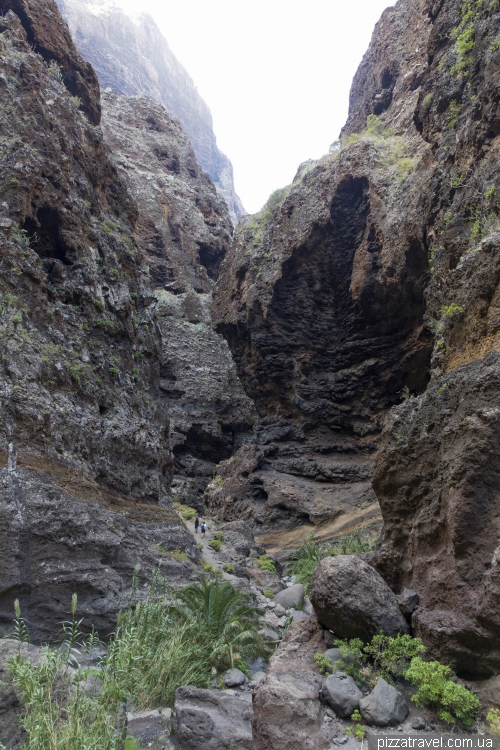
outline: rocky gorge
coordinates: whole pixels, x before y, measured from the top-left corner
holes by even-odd
[[[0,402],[0,630],[10,634],[16,600],[29,626],[32,652],[39,659],[39,644],[54,639],[76,593],[74,619],[106,640],[137,593],[139,607],[159,566],[170,585],[180,589],[196,582],[203,571],[250,595],[263,614],[261,636],[277,647],[268,664],[239,664],[247,671],[207,686],[180,685],[173,704],[141,716],[132,705],[125,725],[139,741],[186,750],[234,748],[320,750],[357,743],[355,711],[374,733],[398,725],[406,731],[445,727],[431,711],[417,716],[411,700],[416,694],[400,673],[376,673],[371,652],[360,650],[364,679],[335,643],[357,639],[367,649],[380,631],[391,639],[410,635],[481,699],[483,709],[499,706],[500,617],[498,460],[500,267],[499,140],[500,6],[480,0],[401,0],[384,12],[353,83],[348,121],[328,156],[300,165],[293,184],[273,194],[258,215],[243,218],[234,231],[230,211],[187,126],[123,65],[123,78],[137,83],[123,94],[101,91],[95,70],[80,54],[54,0],[0,0],[0,161]],[[0,688],[0,741],[14,749],[24,738],[17,725],[21,701],[6,680]],[[309,593],[282,568],[305,541],[326,552],[311,577]],[[360,529],[378,540],[374,554],[326,553],[327,545]],[[190,522],[196,513],[209,519],[208,540],[197,537]],[[2,681],[12,641],[0,642]],[[480,718],[460,728],[481,731]]]

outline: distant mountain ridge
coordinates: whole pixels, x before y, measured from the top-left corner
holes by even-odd
[[[143,94],[164,105],[168,112],[177,118],[191,142],[200,166],[208,173],[219,193],[226,201],[234,225],[246,213],[234,187],[232,164],[226,155],[217,148],[210,109],[199,94],[187,71],[178,61],[152,17],[139,13],[132,19],[111,0],[56,0],[61,12],[69,26],[76,44],[82,56],[92,64],[98,75],[101,87],[123,95],[133,96]]]

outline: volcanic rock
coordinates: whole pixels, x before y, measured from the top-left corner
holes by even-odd
[[[324,558],[314,572],[309,593],[318,620],[326,627],[333,630],[339,638],[359,638],[365,642],[370,641],[374,635],[381,631],[385,634],[393,637],[400,633],[408,633],[408,626],[400,610],[395,596],[389,587],[381,577],[372,567],[355,555],[341,556]]]
[[[408,704],[402,694],[380,677],[377,682],[373,690],[365,697],[360,700],[359,705],[360,712],[364,720],[367,724],[381,727],[398,725],[405,720],[409,712]]]
[[[362,692],[356,685],[352,677],[342,672],[336,672],[328,677],[325,681],[323,692],[326,699],[336,714],[341,718],[349,718],[355,710],[359,708]]]
[[[176,691],[175,702],[175,740],[183,750],[218,750],[223,747],[236,747],[242,750],[253,750],[252,739],[252,705],[248,702],[220,691],[199,689],[191,686],[183,686]]]

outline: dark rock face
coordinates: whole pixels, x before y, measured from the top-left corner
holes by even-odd
[[[408,633],[408,626],[400,610],[395,596],[389,587],[377,572],[357,555],[341,556],[325,558],[317,567],[312,578],[309,596],[319,622],[334,632],[339,638],[359,638],[365,642],[369,641],[380,631],[387,635],[394,637],[399,633]]]
[[[407,112],[407,120],[387,137],[357,136],[330,156],[299,169],[295,181],[276,204],[271,202],[261,214],[240,224],[233,247],[222,265],[212,309],[217,328],[227,338],[247,393],[254,399],[261,418],[253,444],[240,451],[231,466],[220,468],[224,486],[211,492],[211,506],[225,518],[248,513],[267,531],[270,527],[325,524],[355,518],[357,522],[369,520],[377,506],[370,483],[372,464],[385,414],[399,399],[403,387],[418,393],[426,388],[432,343],[424,324],[425,307],[424,290],[429,275],[424,219],[429,213],[431,201],[425,187],[434,165]]]
[[[20,19],[28,42],[36,53],[40,54],[47,63],[56,63],[61,69],[61,80],[72,95],[80,98],[82,102],[81,107],[93,125],[99,125],[101,115],[98,79],[91,65],[82,58],[73,44],[69,30],[59,14],[58,8],[54,0],[0,0],[0,14],[7,14],[10,10]]]
[[[179,749],[186,750],[217,750],[224,747],[233,747],[239,750],[253,750],[252,735],[252,703],[241,698],[232,696],[220,691],[204,690],[189,686],[183,686],[176,691],[175,701],[176,729],[174,735],[174,741]]]
[[[12,623],[14,599],[19,598],[23,615],[29,622],[34,641],[47,641],[56,636],[61,622],[67,619],[73,592],[78,596],[78,616],[83,618],[83,627],[90,630],[93,625],[104,636],[113,630],[118,612],[128,605],[134,568],[138,562],[141,566],[139,580],[143,583],[149,581],[158,564],[158,555],[150,550],[150,546],[156,545],[166,549],[184,549],[195,562],[199,554],[190,535],[173,510],[144,504],[121,503],[123,511],[129,513],[129,518],[113,509],[113,497],[107,498],[89,483],[76,489],[79,477],[73,477],[75,497],[56,486],[65,478],[71,482],[71,477],[60,475],[57,482],[40,471],[18,468],[14,470],[0,469],[0,506],[2,513],[0,536],[2,555],[2,576],[0,592],[0,626],[3,630]],[[189,563],[176,563],[163,554],[162,571],[171,580],[184,581],[190,578]]]
[[[234,189],[233,170],[230,159],[217,148],[210,110],[199,94],[187,72],[174,56],[162,34],[151,17],[143,15],[134,22],[120,8],[116,7],[106,9],[89,0],[57,0],[62,13],[70,28],[76,43],[84,58],[94,66],[103,89],[110,89],[115,93],[128,96],[145,95],[164,106],[170,114],[177,118],[190,140],[198,162],[211,179],[227,204],[232,221],[236,224],[245,213],[243,206]]]
[[[97,82],[76,51],[54,4],[28,3],[18,16],[10,10],[0,21],[1,113],[0,254],[0,466],[2,470],[0,569],[0,630],[5,631],[11,623],[14,599],[18,597],[35,639],[54,637],[67,614],[72,592],[79,594],[77,617],[107,633],[128,599],[134,567],[139,562],[143,583],[162,559],[165,571],[182,584],[191,578],[190,563],[174,564],[166,551],[184,550],[193,563],[200,556],[195,543],[168,502],[173,469],[167,399],[162,388],[162,339],[153,291],[146,263],[149,252],[135,202],[110,158],[101,130],[91,124],[65,84],[72,65],[82,80],[86,70],[90,98],[95,84],[94,111],[100,110]],[[196,173],[189,196],[211,220],[220,208],[213,189],[195,165],[191,149],[176,123],[171,136],[179,135],[178,149]],[[215,264],[225,249],[224,231],[214,221],[212,230],[199,229],[207,256],[213,249]],[[42,30],[54,32],[54,55],[44,59]],[[174,209],[168,214],[173,227],[179,219]],[[42,25],[45,11],[52,20],[47,27]],[[225,211],[219,225],[229,226]],[[137,242],[144,242],[144,256]]]
[[[217,194],[210,180],[197,164],[192,147],[176,120],[161,106],[144,97],[127,97],[103,94],[103,129],[105,141],[111,150],[113,162],[136,202],[138,213],[133,236],[141,249],[143,268],[149,275],[155,307],[155,315],[161,338],[161,353],[159,361],[159,389],[170,419],[170,442],[174,455],[174,474],[171,489],[176,500],[203,508],[203,494],[217,464],[231,455],[251,428],[255,409],[239,383],[227,342],[212,329],[210,308],[214,283],[221,263],[229,247],[232,229],[225,204]]]
[[[333,739],[343,733],[337,722],[325,722],[325,707],[319,700],[323,679],[318,673],[313,659],[316,652],[324,652],[325,648],[322,631],[314,617],[291,624],[276,653],[270,660],[266,677],[259,685],[254,695],[253,738],[254,750],[325,750],[331,747]]]

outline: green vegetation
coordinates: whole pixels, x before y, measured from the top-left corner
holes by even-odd
[[[422,107],[425,112],[429,111],[431,107],[433,100],[433,95],[429,92],[424,98],[422,102]]]
[[[63,79],[63,75],[61,67],[58,64],[55,60],[53,60],[48,64],[47,69],[48,67],[48,72],[54,77],[60,81],[64,80]]]
[[[262,592],[264,596],[271,600],[274,600],[275,596],[274,592],[272,590],[268,589],[264,589]]]
[[[212,563],[206,562],[202,564],[202,570],[206,573],[213,574],[215,573],[215,569]],[[203,545],[200,547],[203,548]]]
[[[182,562],[187,560],[187,554],[182,551],[178,549],[177,549],[170,552],[169,553],[172,558],[173,559],[178,562]]]
[[[314,661],[320,673],[324,675],[332,673],[332,665],[329,659],[325,657],[325,655],[319,652],[317,652],[314,657]]]
[[[445,118],[448,130],[452,130],[455,126],[459,116],[462,106],[459,102],[451,101],[449,105],[448,109],[446,113]]]
[[[331,545],[318,544],[310,537],[305,540],[297,552],[292,556],[292,560],[287,569],[288,574],[296,576],[296,583],[303,584],[307,593],[309,589],[313,573],[319,563],[325,558],[331,556],[370,552],[375,548],[376,540],[371,540],[365,532],[358,530],[352,534],[341,537]]]
[[[475,25],[477,18],[477,14],[482,4],[482,0],[462,0],[461,17],[461,23],[453,30],[452,35],[456,38],[455,49],[457,60],[451,69],[451,73],[457,75],[457,77],[464,77],[468,76],[468,70],[473,61],[472,52],[475,47]]]
[[[229,574],[234,574],[235,572],[235,566],[231,563],[225,563],[223,566],[224,571]]]
[[[82,102],[83,103],[81,98],[77,96],[71,96],[70,99],[74,107],[78,109],[82,106]]]
[[[485,197],[486,199],[490,199],[494,196],[495,192],[495,186],[492,186],[486,190],[485,193]]]
[[[366,657],[363,653],[363,642],[359,639],[358,638],[347,640],[336,639],[334,642],[336,647],[340,649],[341,659],[335,663],[337,671],[343,671],[347,674],[353,677],[354,681],[361,682],[368,675],[370,674],[370,670],[366,671]]]
[[[217,539],[213,539],[208,542],[208,546],[214,550],[219,551],[221,547],[221,541]]]
[[[224,536],[223,532],[219,531],[218,531],[213,534],[214,538],[222,542],[224,541]]]
[[[56,647],[42,647],[40,662],[35,666],[24,653],[23,643],[29,642],[29,629],[16,600],[13,635],[19,642],[19,650],[8,666],[25,710],[21,720],[27,735],[22,750],[120,750],[124,737],[118,728],[121,704],[132,705],[138,710],[172,704],[176,688],[184,683],[208,688],[213,675],[233,666],[245,667],[243,659],[259,656],[269,657],[272,647],[258,632],[261,627],[260,612],[249,601],[249,595],[239,592],[229,583],[204,578],[180,591],[171,592],[162,578],[156,574],[144,601],[134,604],[138,582],[135,575],[129,608],[119,616],[116,632],[108,644],[108,654],[93,668],[82,668],[78,662],[88,663],[100,644],[95,632],[85,637],[75,616],[77,604],[76,595],[72,598],[72,619],[63,624],[64,642]],[[166,596],[174,598],[171,604],[166,603]]]
[[[263,555],[255,559],[255,562],[259,569],[267,571],[272,573],[276,573],[276,569],[274,561],[266,555]]]
[[[490,729],[491,733],[496,734],[500,734],[500,708],[490,709],[486,717],[488,722],[490,723]]]
[[[201,582],[189,585],[178,592],[177,603],[170,607],[170,611],[179,617],[181,621],[189,627],[194,637],[198,633],[197,640],[209,641],[209,660],[219,671],[234,667],[235,661],[257,656],[269,656],[271,652],[270,646],[259,632],[262,626],[259,616],[263,613],[250,603],[251,593],[237,591],[228,581],[220,582],[202,577]]]
[[[177,502],[172,505],[180,514],[184,521],[189,521],[194,519],[198,514],[196,509],[190,507]]]
[[[436,711],[442,720],[452,724],[460,722],[469,729],[479,711],[480,705],[478,698],[471,692],[451,679],[451,668],[434,661],[426,661],[421,657],[426,650],[420,639],[400,634],[394,638],[379,633],[366,645],[359,639],[352,639],[348,641],[335,640],[335,645],[340,649],[341,659],[335,663],[335,671],[342,671],[352,676],[356,682],[366,682],[373,686],[380,677],[393,684],[403,676],[418,688],[412,699],[420,707],[428,707]],[[316,653],[314,660],[320,672],[325,675],[333,670],[330,663],[322,653]],[[496,709],[487,716],[493,731],[500,733],[500,710]],[[354,722],[362,720],[351,717]]]
[[[443,317],[448,317],[450,318],[455,316],[464,312],[463,307],[460,306],[454,303],[449,304],[451,305],[443,305],[441,308],[441,313]]]
[[[422,642],[419,638],[414,638],[408,635],[399,634],[394,638],[378,634],[372,639],[371,643],[364,647],[364,652],[370,656],[376,669],[386,680],[402,676],[406,668],[409,661],[420,654],[423,654],[426,650]]]
[[[450,668],[436,661],[426,662],[416,655],[411,661],[410,667],[405,671],[404,676],[418,688],[412,699],[420,707],[428,706],[437,711],[439,716],[442,720],[452,724],[461,721],[468,729],[471,725],[480,708],[480,703],[477,697],[470,691],[450,679],[451,672]]]
[[[13,187],[18,187],[20,184],[19,180],[16,178],[14,178],[10,180],[10,186]]]
[[[354,723],[354,727],[348,727],[345,732],[354,736],[358,741],[362,742],[364,738],[366,733],[366,729],[362,724],[362,717],[359,710],[355,710],[350,718]]]
[[[102,312],[103,310],[104,312],[105,306],[104,301],[103,301],[99,299],[95,299],[94,301],[94,305],[96,309]]]

